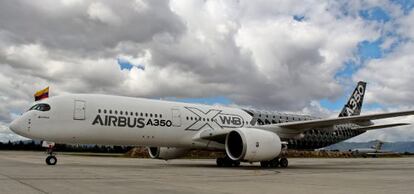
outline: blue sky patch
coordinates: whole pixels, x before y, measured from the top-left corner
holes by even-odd
[[[389,14],[383,9],[380,7],[374,7],[369,9],[360,11],[360,15],[363,19],[368,20],[370,20],[380,22],[388,22],[391,18]]]
[[[334,101],[331,101],[327,99],[323,99],[319,101],[319,102],[321,106],[330,110],[338,110],[338,114],[339,114],[341,110],[347,101],[346,97],[344,96],[342,96],[342,97]]]
[[[295,20],[301,22],[303,19],[304,21],[305,16],[298,15],[294,15],[293,18]]]
[[[353,74],[359,69],[360,65],[354,63],[356,62],[352,61],[349,61],[344,64],[344,68],[337,72],[335,75],[336,78],[341,77],[345,77],[347,78],[352,77]]]
[[[382,42],[381,40],[377,40],[372,42],[367,41],[363,41],[358,44],[358,55],[362,61],[364,61],[368,59],[372,59],[381,58],[382,56],[382,51],[380,45],[381,47]]]
[[[400,5],[402,10],[403,10],[406,15],[414,8],[414,0],[391,0],[392,3]]]
[[[118,57],[117,61],[120,66],[121,70],[127,69],[125,70],[131,70],[133,66],[131,63],[128,63],[130,62],[119,58]]]
[[[127,69],[125,70],[130,70],[134,67],[138,68],[139,69],[145,70],[145,66],[141,64],[134,64],[129,61],[126,59],[121,58],[117,58],[117,61],[121,69],[122,70]]]

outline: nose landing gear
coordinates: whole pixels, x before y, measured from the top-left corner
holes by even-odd
[[[46,160],[46,164],[51,165],[55,165],[57,163],[57,159],[54,155],[50,155],[46,158],[45,162]]]
[[[45,161],[47,165],[56,165],[57,161],[57,159],[54,152],[53,153],[53,149],[55,145],[55,143],[51,142],[43,141],[42,146],[42,147],[46,147],[47,149],[47,155],[49,156],[47,156]]]

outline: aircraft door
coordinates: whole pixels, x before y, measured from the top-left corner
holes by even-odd
[[[181,118],[180,109],[178,108],[173,108],[172,111],[172,125],[175,127],[180,127],[181,125]]]
[[[85,120],[85,111],[86,105],[85,101],[81,100],[75,100],[74,103],[74,112],[73,119],[76,120]]]

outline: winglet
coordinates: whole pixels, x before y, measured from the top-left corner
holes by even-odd
[[[339,117],[344,117],[360,115],[364,97],[365,93],[366,86],[366,82],[360,81],[357,85],[354,91],[348,101],[343,108],[340,114],[339,113]]]

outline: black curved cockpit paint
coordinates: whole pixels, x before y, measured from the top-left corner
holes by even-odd
[[[38,104],[37,104],[31,107],[28,111],[35,110],[44,112],[49,111],[50,111],[51,108],[49,104],[44,103],[40,103]]]

